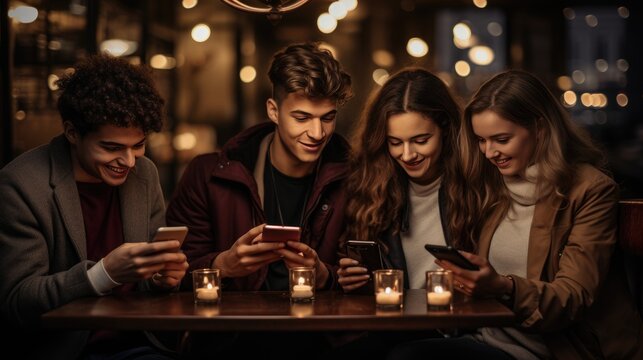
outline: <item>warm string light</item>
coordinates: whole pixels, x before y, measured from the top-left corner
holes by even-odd
[[[337,27],[338,21],[344,19],[349,13],[357,8],[358,2],[357,0],[338,0],[331,3],[328,8],[328,11],[320,14],[317,20],[317,24],[319,31],[325,34],[331,34]]]

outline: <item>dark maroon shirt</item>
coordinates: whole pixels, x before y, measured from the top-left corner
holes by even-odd
[[[87,256],[89,260],[98,261],[124,242],[123,229],[120,210],[120,202],[117,188],[103,183],[95,183],[77,182],[77,186],[80,197],[86,236]]]
[[[124,243],[124,239],[119,196],[117,188],[103,183],[96,183],[76,182],[80,198],[86,235],[87,258],[97,262],[116,248]],[[142,342],[142,336],[137,333],[120,332],[101,330],[91,332],[88,351],[92,353],[114,353],[137,345]],[[135,283],[127,283],[112,289],[115,294],[134,290]]]

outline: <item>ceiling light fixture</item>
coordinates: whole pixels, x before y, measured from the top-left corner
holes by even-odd
[[[266,14],[267,18],[274,24],[281,20],[283,13],[291,11],[309,2],[311,0],[221,0],[226,4],[239,10],[252,13],[259,13]],[[252,2],[260,2],[266,5],[264,6],[248,5]]]

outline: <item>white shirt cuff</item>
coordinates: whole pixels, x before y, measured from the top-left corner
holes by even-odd
[[[114,288],[122,284],[113,280],[106,271],[103,262],[102,258],[98,263],[91,267],[87,272],[90,282],[97,294],[101,295],[105,295],[109,293]]]

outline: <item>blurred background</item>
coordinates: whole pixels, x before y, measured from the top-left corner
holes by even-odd
[[[527,70],[540,77],[567,108],[575,121],[584,127],[606,151],[614,176],[621,186],[621,198],[643,198],[643,130],[642,21],[640,7],[635,1],[455,0],[247,0],[236,0],[258,8],[266,3],[300,6],[290,11],[268,15],[240,10],[219,0],[0,0],[1,92],[0,162],[1,167],[20,154],[47,141],[63,129],[56,108],[56,80],[85,55],[104,51],[151,67],[160,92],[167,101],[164,132],[150,135],[146,154],[157,163],[167,199],[172,193],[185,165],[197,154],[218,150],[230,137],[247,127],[266,120],[265,101],[271,94],[267,72],[273,53],[289,44],[306,41],[321,41],[338,59],[353,79],[355,97],[339,110],[337,132],[348,136],[368,97],[395,71],[407,65],[421,65],[437,73],[466,104],[474,89],[497,72],[511,68]]]

